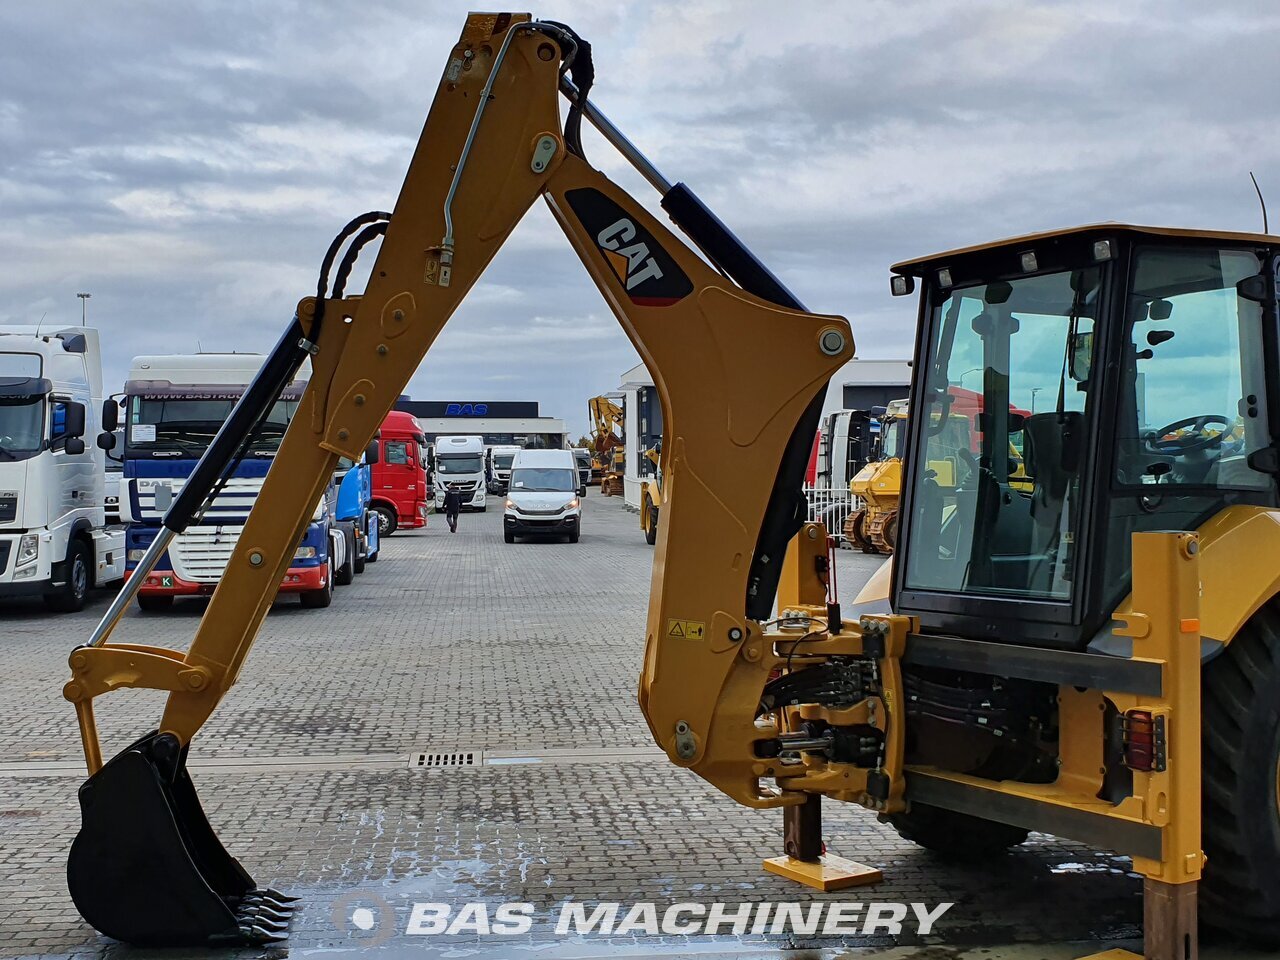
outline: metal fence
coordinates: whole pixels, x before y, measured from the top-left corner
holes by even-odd
[[[836,537],[841,546],[847,546],[844,536],[844,526],[846,517],[861,506],[861,498],[853,496],[847,488],[832,488],[814,485],[805,485],[803,489],[808,505],[808,521],[824,523],[831,535]]]

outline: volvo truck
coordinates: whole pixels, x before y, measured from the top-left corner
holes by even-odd
[[[89,589],[120,580],[124,571],[124,533],[122,527],[105,524],[105,450],[111,446],[116,407],[113,401],[104,401],[98,331],[84,326],[64,329],[0,325],[0,597],[41,596],[50,610],[72,612],[83,608]]]

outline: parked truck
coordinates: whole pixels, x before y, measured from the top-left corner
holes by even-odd
[[[127,563],[131,572],[155,537],[165,513],[264,360],[255,354],[199,354],[170,356],[140,356],[133,360],[125,390],[126,414],[122,511],[128,510]],[[305,386],[305,379],[295,379],[285,388],[224,486],[198,520],[177,536],[138,592],[138,605],[146,611],[170,607],[176,597],[211,595],[222,575]],[[304,606],[328,607],[341,571],[349,570],[348,541],[335,522],[336,486],[332,482],[318,501],[280,586],[281,592],[298,593]]]
[[[361,459],[355,463],[344,457],[340,458],[334,479],[338,486],[336,509],[336,518],[339,525],[350,532],[349,543],[352,576],[362,573],[367,563],[377,562],[380,546],[380,515],[372,509],[372,465],[378,461],[379,444],[376,438]],[[337,578],[340,585],[347,582],[341,574]]]
[[[427,447],[422,425],[410,414],[403,411],[391,411],[382,423],[378,445],[378,458],[372,465],[372,489],[371,508],[378,517],[380,537],[388,537],[401,528],[419,528],[425,526],[431,499],[427,469]]]
[[[486,490],[484,464],[484,445],[482,436],[442,436],[437,439],[434,448],[434,472],[435,476],[434,499],[437,511],[442,509],[446,487],[457,486],[461,493],[463,506],[482,512],[486,510]]]
[[[104,399],[98,331],[84,326],[61,329],[0,325],[0,597],[42,596],[48,608],[59,612],[82,609],[89,589],[119,580],[124,575],[124,530],[105,523],[105,449],[111,446],[116,404]]]
[[[497,495],[504,495],[508,491],[513,463],[515,456],[523,448],[515,445],[496,445],[486,449],[486,484],[488,492]]]

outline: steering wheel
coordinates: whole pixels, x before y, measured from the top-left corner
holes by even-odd
[[[1177,456],[1222,445],[1227,431],[1232,426],[1232,420],[1219,415],[1207,414],[1184,418],[1147,433],[1143,437],[1145,444],[1153,452]],[[1215,435],[1209,436],[1203,435],[1203,430],[1210,424],[1221,424],[1224,429]],[[1163,440],[1168,434],[1188,428],[1193,428],[1188,435]]]

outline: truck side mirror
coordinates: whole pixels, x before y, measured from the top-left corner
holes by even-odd
[[[64,435],[68,440],[83,437],[86,425],[86,409],[84,404],[73,401],[66,403]],[[68,452],[70,452],[70,445],[68,441]],[[80,443],[82,453],[84,445]]]
[[[108,399],[103,402],[102,413],[102,421],[101,426],[103,431],[110,432],[115,431],[119,425],[119,405],[112,399]],[[103,447],[103,449],[111,449],[111,447]]]
[[[373,465],[379,463],[380,449],[380,442],[375,438],[367,447],[365,453],[365,459],[367,464]]]
[[[83,439],[79,437],[69,437],[65,442],[64,451],[70,455],[79,455],[84,453],[85,449],[85,444]]]
[[[114,433],[105,431],[98,434],[96,441],[97,447],[105,451],[109,451],[114,449],[116,444],[116,438]]]

